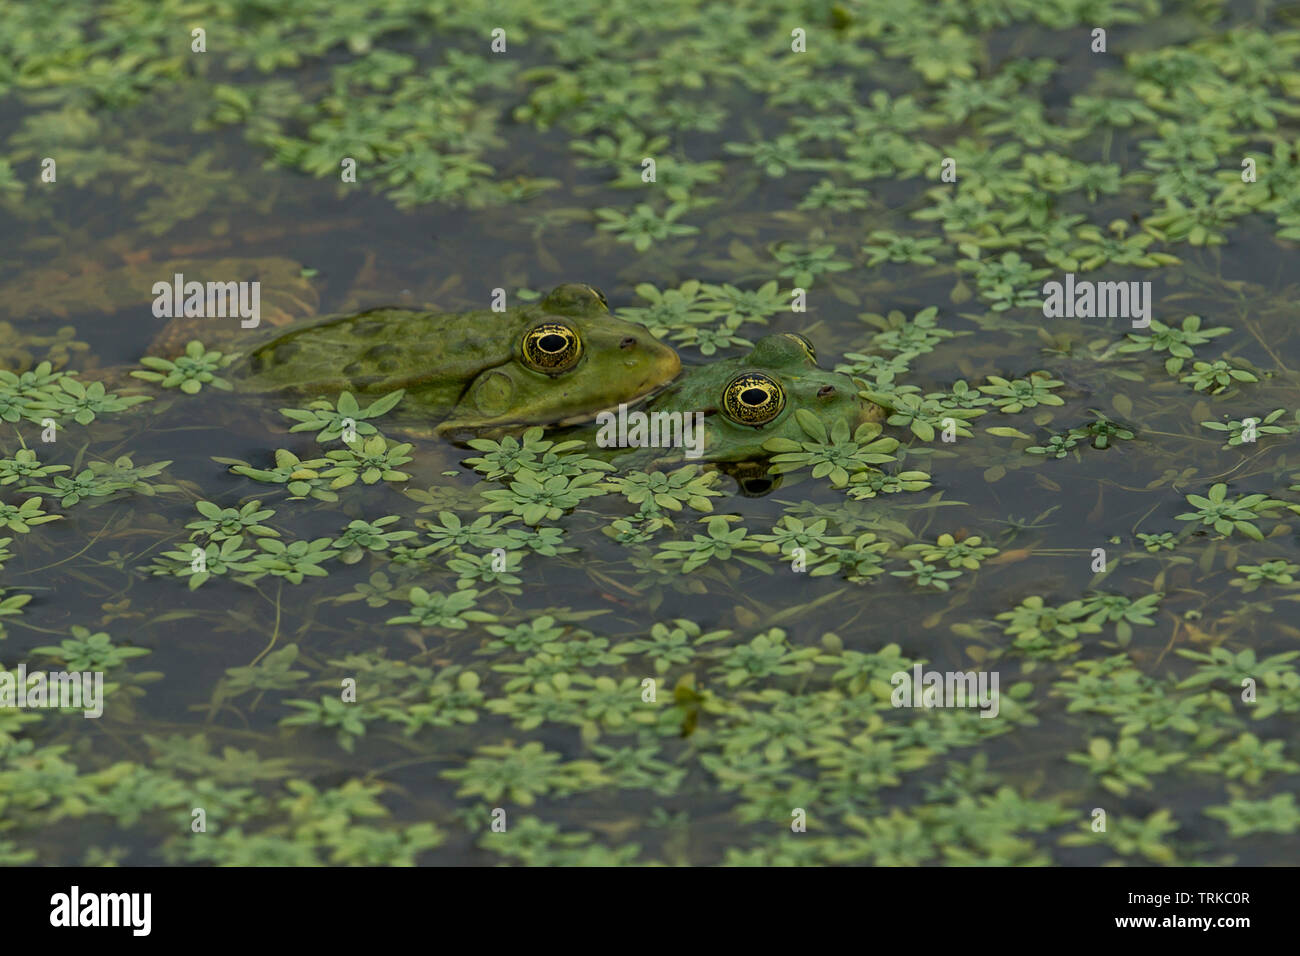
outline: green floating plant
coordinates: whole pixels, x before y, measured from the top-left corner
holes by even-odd
[[[592,842],[594,835],[584,832],[561,832],[557,824],[546,822],[534,816],[517,817],[508,832],[494,835],[487,828],[479,827],[485,834],[477,843],[483,850],[497,853],[524,866],[605,867],[635,865],[642,847],[635,842],[614,847]],[[498,836],[507,837],[501,841]]]
[[[640,506],[643,514],[653,514],[661,510],[680,511],[686,506],[703,513],[713,512],[713,504],[709,499],[723,494],[715,488],[720,476],[717,471],[702,471],[699,466],[688,465],[669,472],[652,472],[632,471],[609,479],[610,486],[631,504]]]
[[[476,748],[476,756],[470,757],[462,768],[443,771],[443,777],[459,783],[458,796],[477,796],[490,804],[496,804],[507,796],[512,803],[527,807],[532,806],[538,798],[556,791],[563,792],[594,788],[605,783],[606,779],[595,761],[579,760],[562,763],[560,754],[546,750],[540,742],[532,741],[520,746],[510,742],[500,745],[482,745]]]
[[[827,533],[828,522],[825,518],[807,522],[793,515],[784,515],[768,534],[758,534],[751,536],[749,540],[760,543],[760,551],[766,554],[788,556],[796,549],[801,549],[810,567],[820,559],[817,549],[828,546],[843,545],[853,540],[851,535]]]
[[[458,515],[450,511],[439,511],[437,523],[422,519],[415,522],[423,527],[425,537],[431,540],[430,553],[440,553],[444,551],[468,548],[487,550],[499,547],[508,547],[513,540],[506,532],[507,526],[516,519],[512,517],[495,519],[490,515],[481,515],[467,525]]]
[[[411,461],[412,457],[406,453],[414,447],[409,443],[397,443],[377,433],[362,441],[358,440],[357,447],[327,451],[325,457],[329,466],[319,473],[322,479],[330,479],[329,488],[333,490],[350,486],[359,480],[368,485],[383,481],[403,482],[409,480],[411,476],[397,468]]]
[[[1258,565],[1238,564],[1235,570],[1245,575],[1230,579],[1229,584],[1240,588],[1247,593],[1253,592],[1265,583],[1279,585],[1290,585],[1296,582],[1295,576],[1300,570],[1300,565],[1281,559],[1262,562]]]
[[[888,540],[880,540],[874,532],[865,532],[853,538],[849,547],[830,546],[808,570],[813,577],[841,574],[848,581],[856,583],[864,582],[884,573],[883,562],[892,545]]]
[[[330,573],[320,564],[338,556],[340,551],[333,547],[334,540],[324,536],[310,541],[304,540],[293,541],[287,544],[275,538],[262,537],[255,540],[261,552],[248,559],[242,566],[247,580],[255,581],[266,575],[283,578],[292,584],[301,584],[305,577],[322,577]]]
[[[1207,391],[1211,394],[1218,394],[1237,382],[1257,383],[1259,379],[1252,373],[1244,369],[1234,367],[1222,359],[1211,362],[1195,361],[1191,372],[1181,377],[1180,381],[1191,384],[1196,391]]]
[[[1152,788],[1151,775],[1159,775],[1174,765],[1186,760],[1186,754],[1178,752],[1167,753],[1145,746],[1136,736],[1124,736],[1114,744],[1104,738],[1094,738],[1090,743],[1086,754],[1068,754],[1066,759],[1084,766],[1099,779],[1099,783],[1107,790],[1121,797],[1128,796],[1132,787]]]
[[[1120,345],[1118,350],[1123,353],[1131,353],[1147,351],[1168,352],[1170,356],[1164,361],[1167,374],[1177,375],[1181,370],[1186,359],[1195,357],[1193,347],[1206,344],[1214,338],[1227,334],[1231,330],[1225,326],[1201,329],[1201,316],[1189,315],[1184,318],[1180,327],[1169,326],[1157,319],[1151,319],[1150,333],[1127,333],[1128,342]]]
[[[299,409],[279,409],[281,414],[297,423],[290,428],[290,432],[317,431],[316,440],[322,444],[343,437],[347,432],[359,436],[369,436],[377,434],[377,428],[368,420],[380,417],[395,407],[405,394],[405,389],[399,389],[372,401],[369,405],[361,407],[350,391],[342,391],[335,404],[326,399],[318,399]]]
[[[1284,664],[1300,656],[1300,651],[1283,652],[1260,659],[1251,647],[1235,653],[1222,645],[1205,652],[1178,648],[1175,653],[1184,658],[1198,662],[1198,668],[1196,672],[1179,683],[1178,688],[1197,688],[1219,683],[1238,691],[1248,681],[1266,681],[1272,684],[1280,682],[1287,673],[1296,673],[1290,668],[1283,668]]]
[[[1156,625],[1151,616],[1159,610],[1159,605],[1164,593],[1153,593],[1135,599],[1115,594],[1092,594],[1083,600],[1083,611],[1091,615],[1090,622],[1099,624],[1108,623],[1115,625],[1118,639],[1121,645],[1126,645],[1131,641],[1133,625],[1150,627]]]
[[[639,252],[645,252],[656,242],[693,235],[699,232],[699,228],[676,221],[692,209],[687,203],[674,202],[661,212],[648,203],[638,203],[630,215],[612,207],[603,207],[595,210],[595,215],[603,220],[597,228],[601,230],[614,233],[617,241],[630,244]]]
[[[338,501],[338,495],[332,488],[332,481],[323,474],[332,462],[328,459],[310,459],[305,461],[287,450],[279,449],[274,453],[275,469],[256,468],[241,460],[214,456],[213,461],[230,466],[232,472],[259,482],[284,485],[292,500],[310,498],[329,502]]]
[[[813,171],[826,169],[829,163],[804,156],[800,144],[796,137],[789,135],[779,135],[770,140],[753,143],[727,142],[723,148],[730,154],[749,157],[754,165],[770,178],[781,178],[791,171]]]
[[[931,254],[936,248],[944,246],[942,239],[900,235],[889,230],[877,230],[870,233],[870,241],[862,248],[867,257],[866,265],[870,268],[885,262],[896,263],[907,263],[919,265],[934,265],[938,260]]]
[[[527,428],[519,438],[507,435],[500,439],[477,438],[467,441],[469,447],[484,454],[464,461],[490,481],[512,476],[522,471],[543,471],[554,466],[557,461],[575,461],[584,464],[594,460],[581,456],[574,456],[569,453],[586,447],[582,440],[556,442],[543,438],[544,430],[539,426]],[[603,469],[608,467],[603,461],[598,465]],[[574,474],[588,469],[580,468]]]
[[[913,543],[903,549],[905,553],[916,553],[927,563],[945,562],[949,568],[961,568],[969,570],[977,570],[984,561],[1000,552],[997,548],[983,545],[982,538],[975,536],[965,537],[959,541],[953,534],[945,533],[939,535],[934,543],[922,542]]]
[[[696,660],[702,646],[728,638],[733,633],[726,629],[705,632],[699,624],[689,619],[679,618],[667,623],[659,622],[652,625],[648,636],[621,643],[611,648],[617,653],[641,656],[652,661],[655,673],[662,675],[677,667],[686,667]]]
[[[1230,836],[1237,837],[1263,833],[1294,834],[1300,826],[1300,807],[1296,806],[1295,793],[1286,792],[1267,799],[1253,800],[1243,797],[1236,797],[1225,805],[1211,806],[1204,811],[1205,815],[1220,820],[1226,824]]]
[[[548,644],[559,640],[566,632],[566,626],[558,623],[554,616],[547,614],[513,625],[487,623],[483,629],[496,638],[481,649],[480,653],[496,655],[506,652],[525,654],[540,650]]]
[[[1177,861],[1177,853],[1164,840],[1180,828],[1171,811],[1165,809],[1152,812],[1145,818],[1113,815],[1108,818],[1106,830],[1095,831],[1091,820],[1081,821],[1078,832],[1068,834],[1059,839],[1062,846],[1104,846],[1123,856],[1140,856],[1154,863],[1169,865]]]
[[[640,283],[635,288],[637,295],[651,304],[644,307],[625,307],[617,310],[617,317],[643,325],[655,335],[661,338],[673,332],[680,332],[697,325],[713,323],[718,316],[718,312],[710,306],[700,281],[690,280],[673,289],[660,290],[650,283]],[[774,280],[770,285],[775,291],[776,285]]]
[[[50,410],[57,400],[62,388],[61,383],[67,373],[54,370],[50,361],[43,361],[31,369],[18,373],[0,367],[0,421],[15,423],[26,420],[38,423],[48,416]]]
[[[678,347],[696,347],[704,356],[710,356],[721,350],[739,347],[753,347],[753,341],[737,334],[734,328],[726,323],[712,328],[692,327],[672,334],[669,338]]]
[[[0,502],[0,527],[19,533],[29,533],[34,526],[61,519],[62,516],[47,514],[42,508],[43,498],[38,496],[25,499],[19,506]]]
[[[1177,515],[1177,520],[1198,521],[1204,527],[1211,528],[1222,536],[1229,536],[1235,531],[1253,540],[1263,540],[1263,534],[1254,523],[1257,519],[1274,517],[1277,510],[1288,506],[1288,502],[1271,499],[1265,494],[1237,495],[1231,500],[1227,500],[1227,483],[1216,483],[1207,491],[1207,496],[1187,495],[1185,500],[1196,510]]]
[[[790,279],[795,287],[807,289],[812,286],[817,276],[844,271],[853,267],[851,262],[834,258],[837,248],[833,244],[813,245],[803,243],[783,242],[771,248],[772,255],[783,267],[777,271],[778,276]]]
[[[1177,547],[1178,541],[1175,532],[1161,532],[1152,534],[1142,533],[1137,533],[1137,537],[1148,552],[1156,553],[1162,550],[1173,550]]]
[[[921,491],[931,487],[930,473],[916,470],[907,470],[893,474],[872,470],[857,473],[851,476],[847,493],[849,499],[862,500],[874,498],[882,494],[890,494]]]
[[[949,581],[961,576],[962,571],[958,569],[943,570],[936,566],[917,559],[908,560],[909,568],[890,572],[891,575],[912,580],[918,587],[946,591],[950,588]]]
[[[943,392],[921,395],[901,389],[872,388],[859,392],[860,396],[890,410],[885,424],[895,427],[906,427],[921,441],[933,441],[938,434],[945,433],[955,437],[973,437],[968,422],[986,413],[987,409],[955,407],[950,401],[950,394]],[[982,402],[992,402],[990,398]]]
[[[1073,600],[1056,607],[1049,606],[1041,596],[1035,595],[1024,600],[1016,608],[996,615],[996,620],[1005,621],[1004,634],[1015,639],[1012,646],[1034,659],[1058,660],[1069,656],[1079,649],[1078,637],[1101,632],[1100,624],[1092,618],[1092,614],[1081,600]]]
[[[437,627],[455,630],[464,630],[472,622],[490,622],[496,620],[496,616],[488,612],[476,610],[479,591],[472,589],[460,589],[447,596],[439,592],[429,592],[420,587],[412,587],[409,593],[410,612],[389,618],[386,624],[412,624],[424,627]]]
[[[827,210],[834,212],[860,211],[867,209],[871,201],[870,191],[862,188],[838,185],[830,179],[822,179],[809,190],[797,206],[798,210],[807,211]]]
[[[795,414],[798,424],[810,440],[799,441],[783,438],[773,438],[763,442],[763,449],[773,453],[770,469],[773,474],[783,474],[811,467],[813,478],[829,477],[833,486],[843,488],[848,484],[850,475],[869,470],[875,465],[895,460],[891,453],[900,445],[896,438],[879,437],[883,429],[879,423],[867,422],[860,425],[850,434],[847,422],[837,419],[829,433],[819,418],[807,409],[796,409]]]
[[[279,532],[261,523],[275,515],[274,509],[262,509],[260,500],[253,500],[237,508],[223,508],[208,501],[200,500],[194,504],[202,519],[188,523],[185,527],[192,530],[191,540],[204,535],[215,542],[247,534],[262,537],[279,537]]]
[[[6,590],[0,588],[0,618],[22,614],[22,608],[31,601],[33,595],[25,593],[8,594]],[[0,639],[8,637],[2,621],[0,621]],[[1,539],[6,542],[12,539]]]
[[[707,534],[693,534],[690,541],[672,541],[664,542],[655,557],[666,562],[681,562],[678,570],[684,575],[705,565],[714,559],[724,561],[734,558],[751,566],[766,570],[766,566],[756,560],[747,558],[744,553],[758,550],[761,546],[757,540],[747,540],[748,530],[742,527],[730,528],[727,518],[723,516],[715,516],[707,520]]]
[[[295,643],[291,643],[266,654],[260,661],[252,665],[227,668],[216,695],[222,700],[235,698],[249,693],[292,689],[309,676],[309,672],[305,670],[296,670],[292,668],[299,656],[299,646]]]
[[[336,738],[341,748],[350,753],[354,751],[356,739],[365,734],[367,722],[377,719],[377,715],[368,713],[362,704],[355,702],[345,702],[337,696],[324,695],[317,701],[294,699],[283,701],[286,705],[297,708],[302,712],[285,718],[280,721],[281,726],[305,726],[336,730]]]
[[[177,388],[189,395],[197,394],[205,384],[222,390],[232,390],[233,384],[216,374],[232,362],[235,356],[216,351],[208,351],[199,340],[192,340],[186,346],[183,355],[173,360],[150,356],[139,359],[140,363],[146,367],[145,371],[136,370],[129,373],[134,377],[155,383],[164,388]]]
[[[584,499],[609,493],[601,473],[588,473],[570,477],[556,475],[542,479],[527,471],[520,471],[507,489],[500,489],[484,492],[482,496],[490,502],[481,510],[490,513],[505,511],[518,516],[527,524],[536,525],[545,520],[557,520],[566,511],[578,506]]]
[[[998,259],[969,259],[958,262],[957,269],[973,273],[978,290],[989,303],[992,311],[999,312],[1015,308],[1036,307],[1041,306],[1041,284],[1043,279],[1051,273],[1050,269],[1036,269],[1016,252],[1006,252]]]
[[[1252,733],[1244,732],[1233,742],[1218,745],[1214,751],[1185,764],[1187,770],[1212,774],[1225,780],[1237,780],[1250,785],[1257,785],[1269,774],[1293,774],[1300,770],[1300,763],[1287,758],[1284,753],[1286,742],[1282,740],[1262,741]]]
[[[219,542],[215,540],[201,547],[192,544],[188,547],[182,546],[170,551],[162,552],[150,568],[152,574],[187,578],[189,590],[195,590],[214,577],[227,575],[233,572],[248,572],[255,569],[247,560],[256,553],[253,549],[243,547],[244,539],[242,535],[224,536]]]
[[[821,652],[815,647],[795,647],[790,644],[787,633],[782,628],[771,628],[743,644],[712,649],[707,655],[718,660],[712,671],[727,687],[737,687],[779,677],[807,673],[814,668],[813,660]]]
[[[128,660],[152,653],[146,648],[116,646],[107,632],[91,633],[87,628],[74,624],[70,629],[73,637],[63,640],[60,644],[33,648],[33,652],[46,655],[57,660],[70,670],[81,671],[105,671],[119,667]]]
[[[1011,380],[998,376],[987,376],[990,384],[979,386],[979,391],[992,396],[994,405],[1003,413],[1017,413],[1040,405],[1059,406],[1064,404],[1064,400],[1051,392],[1065,383],[1054,379],[1046,371],[1038,371],[1023,379]]]
[[[934,351],[939,344],[955,337],[969,333],[950,330],[939,325],[937,306],[929,306],[909,318],[899,310],[891,310],[888,314],[862,313],[857,318],[880,330],[872,335],[872,348],[882,352],[895,354],[905,361]],[[974,407],[985,402],[967,388],[964,382],[959,382],[950,393],[959,407]]]
[[[1024,450],[1030,454],[1040,455],[1053,458],[1063,458],[1078,445],[1080,438],[1070,432],[1050,436],[1045,445],[1028,447]]]
[[[77,424],[85,426],[95,421],[97,415],[121,411],[136,405],[153,400],[151,396],[141,395],[120,396],[107,392],[103,384],[97,381],[85,384],[66,374],[58,382],[60,390],[48,392],[48,404],[44,407],[57,417],[71,417]]]
[[[1248,416],[1240,420],[1230,420],[1226,422],[1201,422],[1202,427],[1228,433],[1228,439],[1222,449],[1226,450],[1255,440],[1262,435],[1281,435],[1290,434],[1295,431],[1295,426],[1276,423],[1286,414],[1286,409],[1278,408],[1262,417]]]
[[[38,492],[58,496],[62,507],[70,507],[86,499],[105,497],[124,490],[151,497],[159,491],[168,492],[179,490],[175,484],[151,484],[149,480],[161,474],[173,461],[167,460],[143,466],[135,466],[129,455],[124,455],[111,462],[93,461],[73,478],[57,475],[50,477],[50,485],[29,485],[20,489],[26,492]]]
[[[68,465],[45,465],[40,462],[35,451],[25,448],[19,448],[12,457],[0,459],[0,485],[12,484],[18,481],[46,477],[53,474],[70,470]]]
[[[771,318],[789,309],[790,295],[780,289],[777,280],[773,279],[762,284],[756,289],[741,289],[728,283],[715,284],[704,283],[700,286],[701,306],[708,314],[723,319],[730,327],[734,322],[736,327],[745,324],[767,325]]]
[[[484,595],[496,590],[509,594],[521,594],[523,579],[518,576],[523,556],[518,550],[503,553],[469,554],[460,551],[447,562],[447,568],[459,575],[456,585],[458,589],[479,588]]]
[[[1093,413],[1097,416],[1096,420],[1086,425],[1071,429],[1072,434],[1077,434],[1081,437],[1090,438],[1092,446],[1097,449],[1104,449],[1109,448],[1114,440],[1133,440],[1134,432],[1128,427],[1110,419],[1102,413],[1094,409]]]

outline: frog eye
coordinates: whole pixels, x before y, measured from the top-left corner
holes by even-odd
[[[755,372],[746,372],[736,376],[728,382],[723,391],[722,403],[726,416],[738,424],[759,426],[769,423],[781,413],[785,404],[785,390],[777,380],[766,374]]]
[[[789,338],[794,339],[803,349],[812,363],[817,364],[817,359],[815,349],[810,340],[801,334],[792,332],[784,334]]]
[[[567,325],[556,322],[545,322],[537,325],[527,331],[522,340],[522,361],[530,368],[543,373],[555,375],[567,371],[577,363],[582,353],[582,343],[577,331]]]
[[[604,293],[595,287],[589,285],[584,287],[593,294],[599,301],[606,311],[609,311],[608,302]]]

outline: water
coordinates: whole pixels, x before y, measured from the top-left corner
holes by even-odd
[[[311,117],[274,109],[209,129],[217,83],[320,104],[347,63],[384,61],[334,46],[309,53],[336,14],[267,48],[306,61],[266,75],[239,66],[215,42],[182,76],[123,103],[97,101],[91,83],[47,81],[48,96],[12,89],[0,104],[2,155],[24,190],[5,198],[0,273],[4,365],[19,372],[46,357],[112,390],[154,395],[150,404],[63,426],[50,445],[37,422],[4,423],[0,453],[30,449],[71,471],[128,454],[134,466],[166,461],[152,496],[135,489],[44,508],[62,519],[9,535],[3,597],[31,594],[21,613],[6,617],[0,661],[56,669],[74,625],[149,652],[104,666],[111,688],[104,716],[0,711],[0,860],[42,863],[1285,863],[1295,859],[1295,588],[1283,579],[1246,590],[1243,567],[1298,562],[1293,517],[1284,507],[1223,539],[1184,515],[1189,495],[1258,493],[1299,502],[1289,435],[1227,448],[1206,423],[1284,410],[1278,424],[1295,427],[1294,245],[1273,209],[1228,218],[1225,244],[1151,241],[1181,263],[1151,268],[1114,262],[1086,277],[1101,281],[1151,280],[1156,318],[1179,327],[1187,314],[1228,332],[1195,348],[1195,361],[1225,358],[1257,377],[1216,395],[1185,384],[1162,368],[1168,353],[1120,352],[1125,319],[1045,319],[1036,304],[995,311],[970,272],[960,243],[982,238],[987,259],[1014,251],[1059,282],[1048,221],[1003,224],[1003,242],[913,217],[936,206],[937,161],[957,155],[958,187],[988,186],[987,206],[1019,210],[1017,170],[1028,155],[1135,175],[1159,138],[1153,122],[1083,128],[1069,107],[1074,96],[1141,104],[1140,66],[1124,56],[1178,45],[1209,62],[1205,41],[1227,33],[1181,8],[1111,32],[1106,59],[1088,52],[1084,26],[958,21],[959,10],[930,21],[908,5],[873,28],[873,5],[849,5],[853,26],[838,39],[813,4],[810,59],[739,82],[720,57],[695,56],[710,84],[697,91],[678,65],[679,42],[726,47],[726,17],[715,8],[659,12],[623,45],[614,39],[647,12],[618,4],[589,23],[568,7],[535,41],[512,43],[500,80],[476,29],[446,13],[435,25],[399,11],[393,32],[375,37],[419,65],[398,76],[476,55],[454,67],[469,89],[405,105],[360,86]],[[648,306],[635,287],[648,281],[662,291],[693,279],[751,290],[779,277],[778,242],[833,246],[849,267],[808,285],[810,309],[742,327],[811,337],[826,367],[880,349],[862,315],[938,308],[938,327],[958,334],[913,357],[897,381],[927,394],[1047,370],[1062,402],[971,422],[973,438],[905,442],[899,464],[931,473],[931,488],[856,501],[805,469],[751,498],[724,477],[712,510],[753,536],[786,517],[830,521],[825,535],[875,533],[893,546],[870,581],[792,572],[791,560],[759,551],[685,573],[655,558],[663,543],[707,532],[691,508],[641,544],[618,543],[605,530],[636,511],[619,493],[586,499],[553,521],[571,552],[539,554],[519,546],[518,585],[481,586],[477,606],[503,628],[554,618],[550,647],[510,644],[476,620],[459,629],[385,623],[410,611],[409,588],[452,594],[462,574],[437,553],[413,565],[390,548],[297,582],[187,579],[148,573],[161,554],[186,544],[195,501],[234,507],[258,499],[282,541],[334,538],[352,520],[396,516],[410,549],[443,510],[470,524],[485,502],[467,450],[377,424],[412,446],[408,481],[356,483],[333,500],[290,500],[282,487],[233,474],[217,457],[269,468],[277,448],[307,459],[343,446],[288,432],[282,404],[205,388],[191,397],[124,376],[152,346],[171,356],[194,334],[216,349],[234,320],[176,328],[154,318],[151,284],[184,270],[188,279],[262,279],[265,324],[382,306],[481,309],[493,290],[545,290],[565,280],[603,288],[615,310]],[[935,80],[906,68],[948,16],[976,48],[975,77],[1010,76],[1012,57],[1052,57],[1055,73],[1020,89],[1056,127],[1086,134],[1035,141],[1026,121],[991,132],[1006,110],[943,119]],[[601,207],[630,214],[637,202],[669,203],[645,191],[610,186],[614,173],[639,176],[641,154],[720,164],[680,220],[699,230],[639,251],[598,228]],[[1070,635],[1065,626],[1040,645],[1007,632],[998,616],[1039,598],[1050,608],[1106,595],[1159,596],[1146,622]],[[377,183],[361,133],[372,132],[381,152],[424,157],[433,148],[492,166],[450,200],[410,202]],[[1296,139],[1285,83],[1202,64],[1215,77],[1203,115],[1224,110],[1233,89],[1268,89],[1278,127],[1225,120],[1240,141],[1217,153],[1203,174],[1240,169],[1239,152],[1273,171],[1272,144]],[[994,720],[970,710],[890,706],[890,675],[922,660],[926,671],[997,671],[1002,697]],[[336,112],[362,158],[360,184],[271,164],[268,125],[296,142]],[[1152,185],[1134,180],[1090,201],[1081,190],[1060,192],[1053,215],[1078,214],[1102,230],[1125,219],[1132,233],[1166,208]],[[771,141],[812,119],[845,118],[845,133],[799,149],[812,168],[770,177],[724,145]],[[895,574],[942,534],[998,550],[940,590]],[[1033,454],[1053,434],[1109,416],[1135,436],[1098,450],[1089,437],[1060,459]],[[866,266],[874,230],[939,240],[934,259]],[[871,130],[863,109],[873,91],[915,97],[922,119]],[[608,168],[587,167],[573,145],[636,129],[669,143],[627,144]],[[859,209],[798,210],[824,178],[866,192]],[[897,172],[869,173],[849,149],[892,134]],[[716,129],[690,130],[645,99],[716,108]],[[585,102],[530,69],[589,63]],[[522,201],[487,202],[482,191],[524,176],[556,182]],[[1255,654],[1189,685],[1199,662],[1178,652]],[[326,713],[326,726],[284,722],[335,701],[355,678],[359,702]],[[697,626],[672,651],[632,643],[653,640],[652,624]],[[788,46],[788,30],[754,26],[767,62]],[[822,83],[822,98],[785,100],[803,70]],[[1171,141],[1196,113],[1170,89]],[[1136,534],[1174,533],[1173,548],[1149,552]],[[872,50],[875,63],[838,62],[824,51]],[[519,111],[561,102],[548,129]],[[58,159],[57,183],[38,183],[40,157]],[[758,52],[737,46],[733,65],[757,69]],[[0,502],[18,504],[26,481],[0,487]],[[827,93],[836,78],[854,81],[849,101]],[[854,651],[883,658],[859,675]],[[1255,702],[1242,701],[1242,678],[1254,681]]]

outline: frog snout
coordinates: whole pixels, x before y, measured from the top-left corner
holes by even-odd
[[[852,406],[853,422],[855,426],[879,419],[871,404],[866,402],[856,395],[850,394],[850,401]],[[835,403],[843,399],[843,395],[834,385],[826,384],[819,387],[816,393],[817,400],[825,405],[828,409]]]
[[[625,366],[632,368],[649,364],[652,373],[666,381],[676,376],[681,368],[680,358],[674,349],[657,342],[651,342],[648,346],[633,336],[628,336],[620,341],[619,348],[622,353]]]

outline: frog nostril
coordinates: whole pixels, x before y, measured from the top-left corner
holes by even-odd
[[[835,387],[830,385],[825,385],[820,388],[817,393],[818,397],[827,397],[835,392]]]
[[[629,336],[622,339],[620,343],[620,349],[626,349],[636,347],[637,342],[636,338],[632,336]]]

